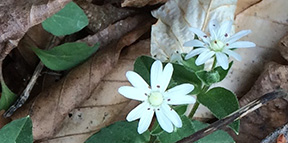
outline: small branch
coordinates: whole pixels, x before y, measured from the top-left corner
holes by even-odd
[[[39,77],[44,66],[41,60],[35,69],[33,75],[25,89],[13,105],[10,106],[10,107],[3,115],[5,118],[10,117],[12,116],[14,112],[24,104],[29,97],[30,95],[30,93],[34,86],[38,78]],[[54,47],[56,39],[56,36],[54,36],[51,41],[47,49],[52,49],[50,48]]]
[[[268,102],[277,98],[283,97],[287,95],[287,91],[286,93],[283,89],[278,89],[278,90],[268,93],[253,101],[248,104],[247,105],[232,113],[226,117],[217,121],[213,123],[209,126],[203,129],[198,131],[190,136],[187,137],[182,139],[183,140],[178,141],[178,143],[191,143],[196,141],[212,133],[217,130],[221,129],[227,125],[243,117],[259,108],[264,104]]]

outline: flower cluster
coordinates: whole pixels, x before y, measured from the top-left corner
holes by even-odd
[[[250,31],[252,30],[243,30],[239,32],[234,35],[230,35],[230,32],[232,28],[232,21],[228,21],[222,22],[224,23],[220,25],[217,20],[211,20],[208,26],[210,34],[210,38],[209,36],[200,30],[195,28],[190,28],[190,30],[198,36],[199,40],[195,39],[184,43],[185,48],[186,47],[198,47],[187,54],[185,58],[186,60],[193,57],[197,55],[199,55],[197,59],[196,60],[196,65],[202,65],[208,60],[214,57],[215,54],[217,62],[223,69],[228,69],[229,62],[228,61],[228,57],[227,55],[234,57],[235,59],[239,61],[241,60],[241,56],[235,52],[234,53],[233,49],[240,48],[244,48],[255,47],[255,44],[253,42],[245,41],[236,41],[245,36],[252,32]]]
[[[166,90],[171,79],[173,71],[173,66],[169,62],[163,69],[162,64],[158,59],[152,65],[150,74],[150,78],[151,86],[146,83],[141,76],[136,73],[132,71],[127,71],[126,76],[129,81],[133,86],[123,86],[119,88],[118,92],[127,98],[137,100],[143,102],[132,110],[128,115],[126,119],[129,121],[133,121],[140,118],[138,129],[138,133],[141,134],[146,131],[149,127],[155,112],[156,113],[156,117],[162,129],[168,132],[173,132],[174,126],[179,128],[182,127],[182,122],[177,112],[172,109],[170,105],[192,104],[196,102],[195,98],[187,94],[191,92],[195,87],[191,84],[182,84],[174,87],[170,89]]]

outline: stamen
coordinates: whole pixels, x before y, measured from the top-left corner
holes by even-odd
[[[156,109],[159,111],[160,111],[160,108]]]
[[[150,110],[150,108],[147,108],[147,110]]]
[[[207,35],[202,36],[205,38],[207,38]]]
[[[171,101],[171,99],[167,99],[167,101]]]
[[[160,85],[155,86],[158,88],[160,88]]]
[[[145,96],[148,96],[147,92],[146,94],[145,92]]]
[[[229,43],[226,43],[226,46],[229,46]]]
[[[227,37],[228,37],[228,34],[226,32],[224,36]]]
[[[217,41],[215,39],[214,43],[217,44]]]

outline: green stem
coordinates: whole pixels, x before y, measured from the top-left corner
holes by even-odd
[[[191,118],[193,117],[197,110],[200,104],[197,100],[193,107],[188,117]]]
[[[193,107],[191,111],[188,116],[189,118],[193,118],[193,117],[195,114],[200,104],[196,99],[196,102]],[[195,96],[198,96],[200,94],[207,92],[207,90],[208,90],[210,86],[208,86],[204,85],[200,93],[197,95]]]
[[[214,59],[213,64],[211,68],[212,71],[216,66],[216,61],[217,63],[216,57],[215,55]]]

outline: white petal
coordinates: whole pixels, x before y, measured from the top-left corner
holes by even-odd
[[[217,34],[219,34],[217,36],[222,38],[218,40],[224,40],[226,38],[225,35],[226,33],[228,38],[228,35],[230,32],[232,28],[232,21],[230,20],[227,21],[223,22],[223,24],[221,24],[221,25]]]
[[[142,77],[135,72],[131,71],[127,71],[129,72],[126,72],[126,76],[130,83],[135,87],[139,88],[143,88],[148,89],[149,87],[149,86]]]
[[[146,100],[148,97],[147,95],[151,94],[150,93],[150,91],[148,90],[141,89],[129,86],[123,86],[119,88],[118,91],[121,94],[127,98],[135,100],[142,101]]]
[[[146,131],[149,127],[151,123],[154,113],[154,111],[152,110],[146,110],[145,112],[144,110],[142,117],[141,117],[138,125],[138,129],[137,130],[139,134],[141,134]]]
[[[151,67],[150,78],[151,82],[151,86],[152,90],[156,90],[157,89],[157,85],[159,85],[159,77],[161,76],[163,68],[162,66],[162,62],[158,60],[154,62]]]
[[[205,45],[206,44],[201,41],[197,40],[191,40],[189,41],[184,43],[183,46],[186,47],[201,47]]]
[[[168,63],[164,68],[162,74],[161,74],[159,79],[160,85],[160,91],[163,92],[166,90],[171,79],[173,72],[173,67],[171,63]]]
[[[218,26],[218,21],[214,19],[215,20],[211,20],[208,25],[209,30],[211,37],[211,39],[216,40],[217,38],[217,32],[216,34]]]
[[[235,34],[226,40],[227,41],[225,42],[230,44],[234,42],[247,35],[252,32],[250,31],[252,30],[243,30]]]
[[[175,112],[170,106],[166,104],[162,104],[161,108],[160,108],[168,118],[175,126],[179,128],[182,127],[182,122],[178,114],[178,113]]]
[[[238,41],[234,43],[233,43],[226,47],[229,48],[246,48],[255,47],[256,46],[255,43],[248,41]]]
[[[225,53],[229,55],[230,56],[234,57],[236,60],[241,61],[242,58],[241,57],[239,54],[231,50],[227,49],[223,51]]]
[[[216,59],[218,64],[225,70],[229,69],[228,68],[229,62],[228,61],[228,57],[223,53],[217,52],[216,55]]]
[[[126,120],[130,122],[140,118],[141,116],[142,118],[142,116],[146,109],[147,111],[150,106],[149,107],[149,103],[145,102],[144,102],[142,103],[135,108],[127,115]],[[152,110],[154,109],[149,109]]]
[[[168,90],[164,93],[164,96],[168,98],[172,96],[185,95],[186,95],[192,91],[193,91],[194,87],[192,84],[180,84],[182,85],[178,85]]]
[[[206,51],[208,52],[204,52],[199,55],[195,62],[197,66],[198,65],[202,65],[203,64],[212,57],[215,53],[214,51],[208,51],[210,52]]]
[[[195,49],[190,52],[185,56],[185,60],[189,59],[204,52],[209,51],[209,49],[207,48],[199,48]]]
[[[210,40],[206,34],[200,30],[196,28],[190,28],[188,29],[194,33],[206,43],[210,43]]]
[[[161,109],[159,110],[156,109],[156,114],[157,120],[160,125],[162,129],[169,133],[173,132],[173,126],[171,122],[165,115]]]
[[[193,97],[189,95],[176,95],[174,96],[169,97],[171,98],[166,99],[168,104],[171,105],[175,105],[190,104],[194,104],[196,101],[197,100]]]

